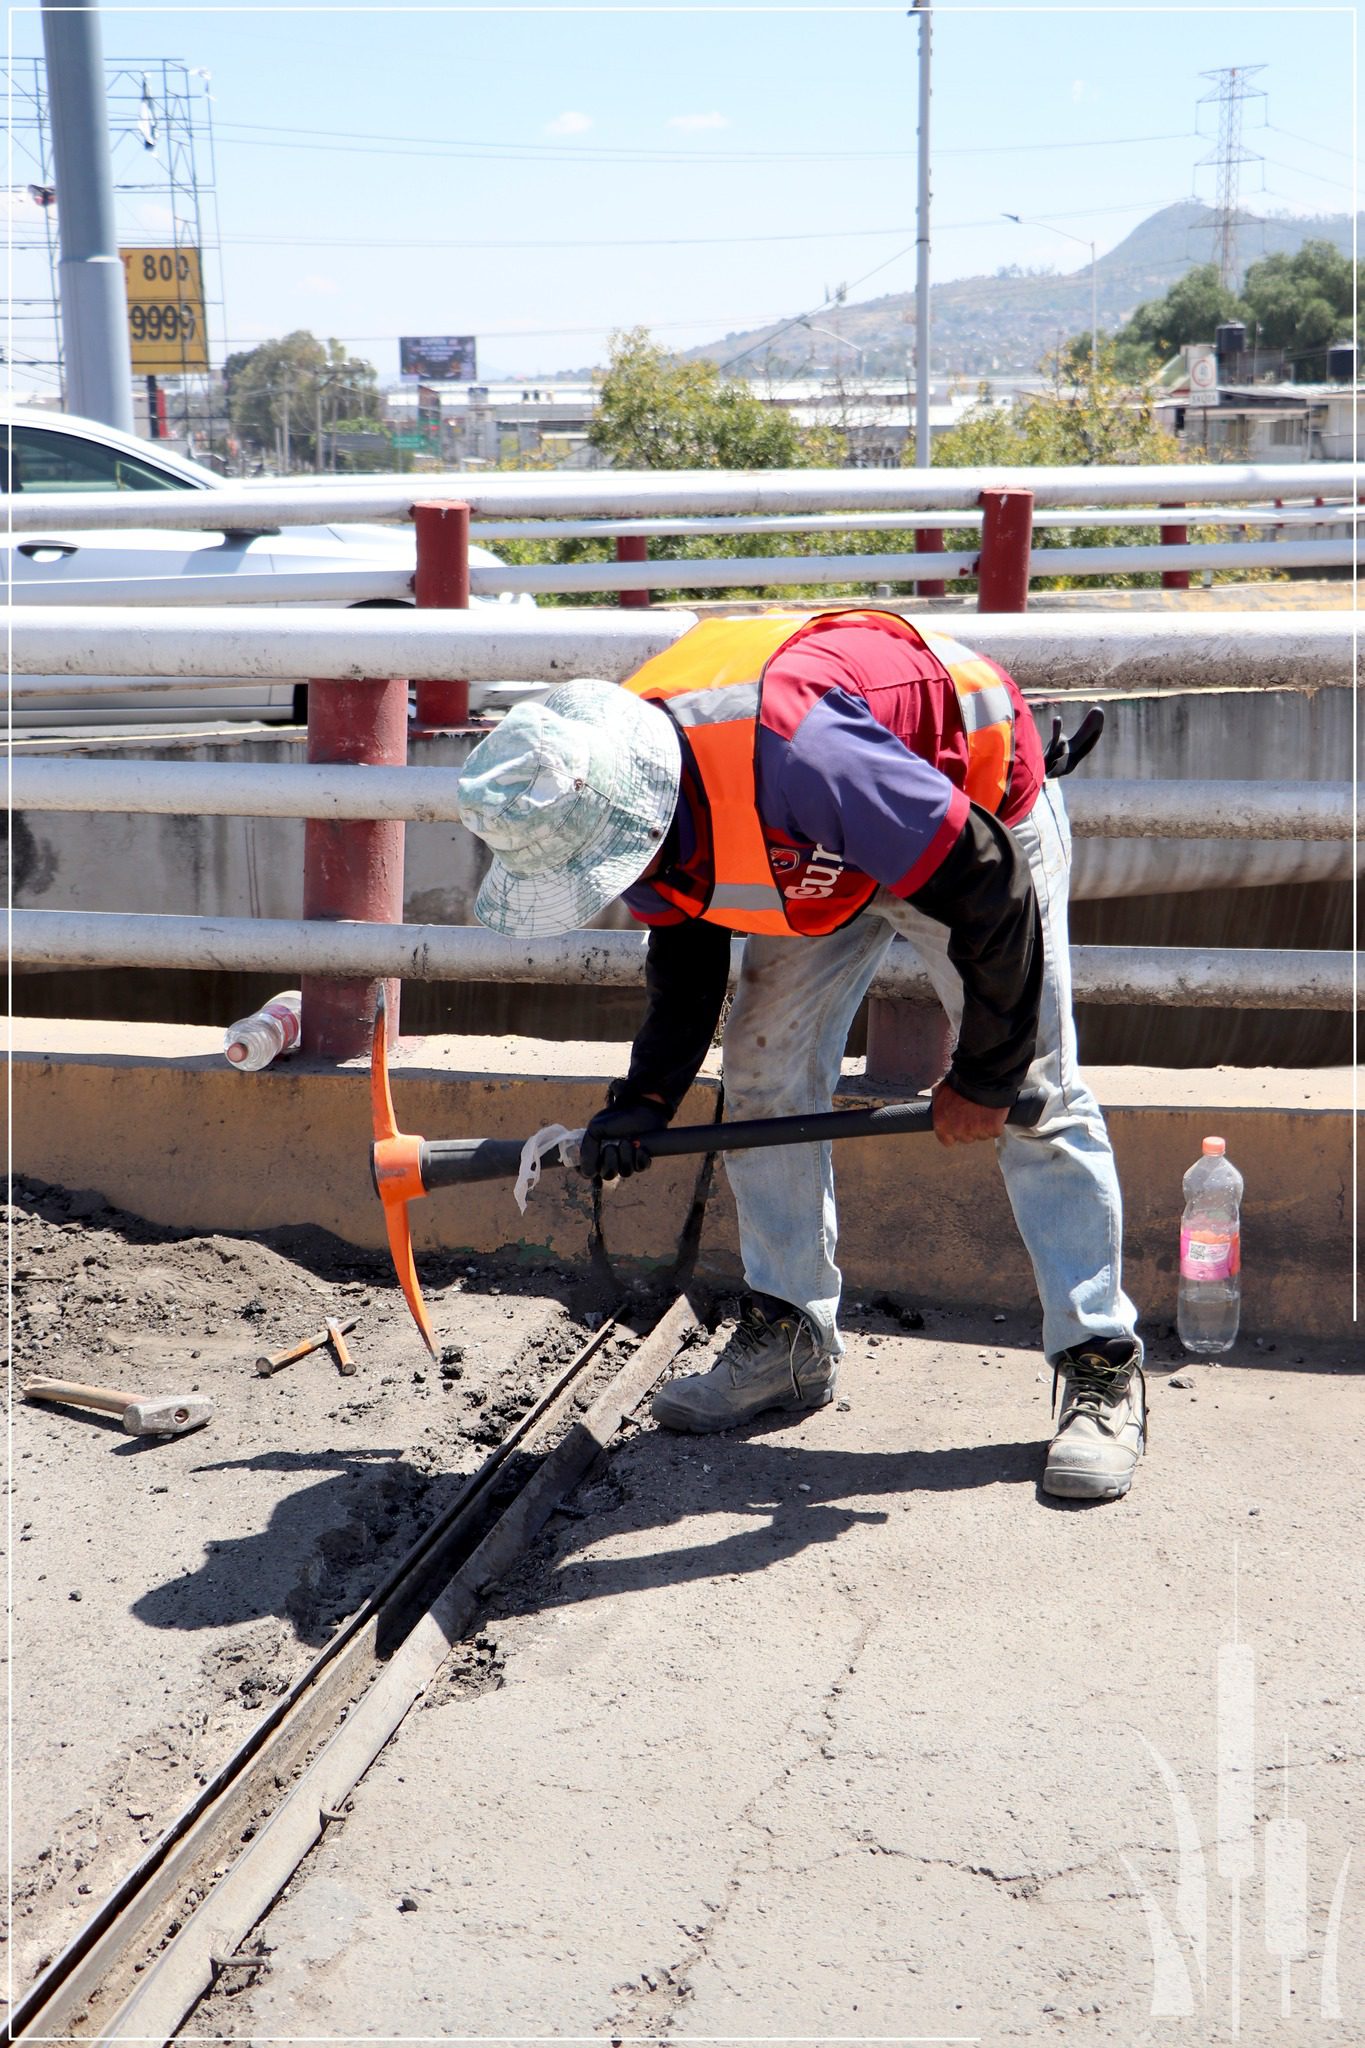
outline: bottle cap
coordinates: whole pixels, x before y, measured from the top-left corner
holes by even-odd
[[[1225,1139],[1218,1136],[1208,1136],[1203,1141],[1202,1150],[1205,1155],[1224,1156],[1226,1149]]]

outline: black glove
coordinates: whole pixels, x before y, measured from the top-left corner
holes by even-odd
[[[670,1116],[664,1104],[641,1098],[628,1083],[613,1083],[608,1093],[608,1105],[589,1122],[581,1142],[578,1172],[588,1180],[626,1179],[653,1163],[645,1138],[668,1127]]]

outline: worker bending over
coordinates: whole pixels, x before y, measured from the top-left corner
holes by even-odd
[[[1043,1305],[1043,1347],[1063,1390],[1042,1484],[1049,1493],[1102,1500],[1126,1493],[1145,1442],[1145,1393],[1134,1309],[1121,1288],[1121,1197],[1103,1116],[1077,1069],[1068,938],[1069,827],[1057,781],[1068,751],[1055,737],[1046,762],[1030,712],[1009,675],[951,638],[887,611],[708,619],[620,685],[580,679],[514,711],[474,749],[460,778],[461,818],[496,854],[475,906],[484,925],[520,938],[583,927],[619,895],[649,931],[646,1013],[628,1067],[583,1138],[581,1171],[611,1179],[649,1164],[649,1137],[669,1124],[698,1072],[722,1012],[733,933],[746,934],[742,973],[724,1036],[725,1111],[735,1119],[798,1115],[830,1107],[851,1022],[896,933],[912,941],[957,1032],[953,1061],[932,1094],[934,1132],[945,1146],[993,1142]],[[841,1348],[832,1148],[817,1144],[727,1155],[750,1299],[713,1369],[670,1381],[654,1397],[655,1418],[676,1430],[723,1431],[770,1409],[816,1409],[832,1400]],[[1027,1131],[1005,1121],[1024,1084],[1045,1096],[1042,1118]]]

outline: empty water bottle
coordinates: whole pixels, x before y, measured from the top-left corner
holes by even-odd
[[[224,1036],[224,1052],[229,1062],[243,1072],[259,1071],[281,1054],[292,1051],[299,1043],[301,1027],[301,991],[289,990],[277,995],[256,1012],[229,1027]]]
[[[1240,1312],[1240,1202],[1244,1185],[1242,1175],[1225,1156],[1225,1141],[1219,1136],[1204,1139],[1201,1157],[1183,1177],[1185,1204],[1181,1227],[1178,1332],[1183,1348],[1194,1354],[1212,1354],[1228,1351],[1237,1336]]]

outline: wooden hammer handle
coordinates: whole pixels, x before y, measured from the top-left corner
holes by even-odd
[[[37,1379],[26,1382],[23,1390],[26,1398],[66,1401],[120,1416],[138,1400],[138,1396],[88,1384],[52,1379]]]

